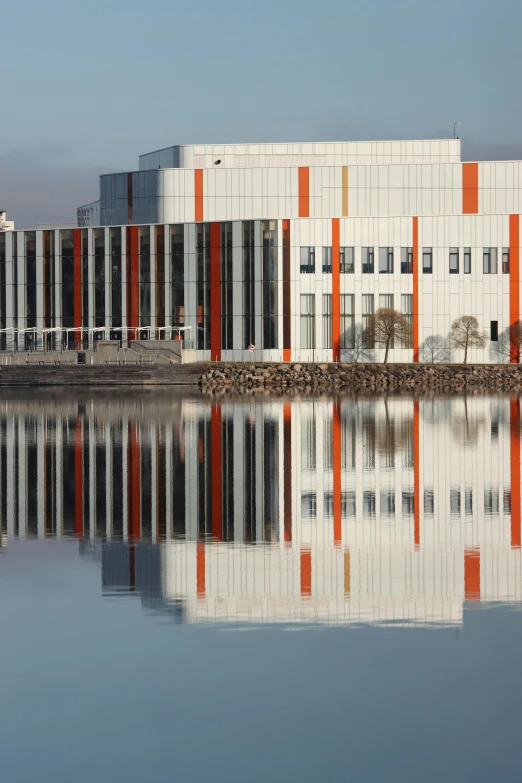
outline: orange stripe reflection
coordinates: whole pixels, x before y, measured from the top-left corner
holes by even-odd
[[[521,544],[521,490],[520,467],[520,403],[518,398],[510,401],[510,465],[511,497],[511,544],[512,548],[520,548]]]
[[[196,544],[196,571],[197,593],[198,597],[203,597],[205,594],[205,544],[201,542]]]
[[[464,571],[465,595],[465,601],[480,601],[480,553],[479,549],[465,549]]]
[[[308,549],[302,549],[300,558],[301,564],[301,596],[311,596],[312,590],[312,566],[311,551]]]

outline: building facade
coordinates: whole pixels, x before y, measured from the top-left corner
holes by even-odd
[[[391,350],[390,361],[429,361],[429,337],[446,339],[453,319],[465,314],[475,316],[490,342],[485,350],[471,350],[469,360],[481,362],[517,360],[504,339],[511,325],[520,320],[520,216],[522,201],[522,161],[461,163],[459,139],[450,140],[259,145],[178,146],[141,156],[139,171],[100,176],[100,200],[78,208],[78,228],[0,233],[0,349],[45,348],[60,342],[71,349],[100,336],[120,339],[173,337],[181,327],[188,347],[196,349],[196,359],[241,361],[251,357],[247,346],[254,345],[257,359],[275,361],[370,361],[383,359],[384,347],[374,343],[366,327],[369,317],[383,306],[400,311],[410,323],[411,340]]]

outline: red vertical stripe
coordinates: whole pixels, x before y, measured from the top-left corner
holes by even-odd
[[[196,546],[196,577],[197,597],[204,597],[206,588],[205,583],[205,544],[202,542],[198,542]]]
[[[129,540],[139,539],[141,532],[141,503],[140,480],[140,454],[137,424],[129,424],[128,439],[128,468],[127,472],[128,488],[128,534]]]
[[[520,466],[520,402],[518,398],[510,401],[510,472],[511,494],[511,544],[512,548],[520,548],[521,544],[521,489]]]
[[[290,220],[283,220],[282,228],[283,232],[282,238],[283,244],[283,341],[283,361],[288,362],[291,358],[291,271],[290,250],[291,246],[290,241]]]
[[[462,163],[462,210],[463,214],[478,214],[478,163]]]
[[[419,403],[416,399],[414,402],[413,441],[414,471],[414,542],[415,550],[419,551],[420,545],[420,430]]]
[[[127,325],[130,327],[139,327],[139,251],[138,226],[127,227]],[[138,339],[138,335],[137,330],[134,335],[134,339]]]
[[[203,169],[195,169],[194,173],[195,191],[195,221],[199,222],[203,221]]]
[[[419,314],[420,310],[419,303],[419,253],[418,230],[418,217],[413,217],[413,289],[413,332],[412,336],[413,346],[413,362],[419,362]]]
[[[291,428],[291,404],[285,403],[283,407],[283,477],[284,507],[284,541],[289,544],[292,540],[292,451]]]
[[[509,216],[509,238],[510,260],[509,282],[510,290],[510,326],[516,323],[520,320],[519,291],[520,284],[519,269],[520,247],[519,224],[519,214],[513,214]],[[511,352],[510,359],[511,363],[518,363],[520,360],[520,347],[517,340],[516,351]]]
[[[311,551],[308,549],[301,549],[300,562],[301,596],[311,596],[312,590],[312,564]]]
[[[211,501],[212,507],[212,538],[218,541],[222,541],[222,483],[223,479],[222,470],[222,417],[220,404],[213,404],[211,410],[211,479],[212,497]]]
[[[479,549],[466,549],[464,559],[465,601],[480,601],[480,553]]]
[[[340,222],[339,218],[333,218],[332,221],[332,352],[332,357],[334,362],[339,362],[341,357],[340,350],[341,323],[340,310]]]
[[[210,223],[210,335],[211,361],[221,361],[221,246],[221,223]]]
[[[83,441],[82,422],[79,418],[75,423],[74,446],[74,469],[75,475],[74,479],[75,491],[75,534],[77,538],[82,538],[83,534]]]
[[[73,234],[73,255],[74,259],[73,272],[73,326],[81,328],[82,324],[82,246],[81,229],[74,229]],[[81,330],[74,334],[75,343],[81,342]]]
[[[332,437],[333,467],[333,510],[334,532],[334,545],[340,546],[342,539],[341,508],[341,426],[340,403],[337,399],[333,404]]]
[[[309,205],[309,167],[298,167],[298,211],[299,217],[309,217],[310,212]]]

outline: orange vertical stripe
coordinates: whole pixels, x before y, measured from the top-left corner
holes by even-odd
[[[337,547],[341,544],[342,536],[341,511],[341,426],[340,403],[337,399],[333,404],[332,435],[333,471],[333,512],[334,534],[334,543]]]
[[[210,337],[211,361],[221,361],[221,223],[210,223]]]
[[[344,554],[344,588],[345,596],[349,596],[351,591],[351,570],[350,551],[346,550]]]
[[[83,440],[82,423],[81,419],[77,419],[75,424],[74,443],[74,470],[75,476],[74,480],[75,492],[75,534],[77,538],[82,538],[83,534]]]
[[[414,469],[414,542],[415,550],[419,551],[420,545],[420,430],[419,403],[416,399],[414,402],[413,441]]]
[[[465,601],[480,601],[480,553],[479,549],[465,549],[464,568],[465,596]]]
[[[301,582],[301,596],[311,596],[312,592],[312,566],[311,551],[308,549],[302,549],[300,557],[301,572],[300,576]]]
[[[282,284],[283,294],[283,361],[288,362],[291,357],[291,270],[290,251],[291,247],[290,240],[290,221],[285,219],[282,223],[283,263],[283,280]]]
[[[342,216],[348,216],[348,166],[343,166],[342,169]]]
[[[129,423],[128,444],[128,467],[127,471],[128,481],[128,534],[129,540],[139,539],[141,532],[141,503],[140,451],[137,425]]]
[[[298,167],[298,211],[299,217],[309,217],[310,213],[309,202],[309,167]]]
[[[284,541],[289,544],[292,540],[292,451],[291,428],[291,407],[290,403],[285,403],[283,407],[283,482],[284,504]]]
[[[220,404],[213,404],[211,410],[211,486],[212,496],[211,500],[212,514],[212,538],[218,541],[222,541],[222,482],[223,478],[222,471],[222,416]]]
[[[520,319],[519,290],[520,283],[519,270],[520,253],[519,214],[513,214],[509,216],[509,239],[510,261],[509,278],[510,298],[510,325],[517,323]],[[510,357],[511,364],[520,362],[520,348],[517,344],[517,350]]]
[[[333,218],[332,221],[332,356],[333,362],[339,362],[341,358],[340,342],[341,330],[340,303],[340,222],[339,218]]]
[[[510,472],[511,494],[511,544],[512,548],[520,548],[521,544],[521,489],[520,466],[520,402],[518,398],[510,401]]]
[[[419,359],[419,270],[419,262],[418,221],[418,217],[413,217],[413,247],[412,245],[413,253],[413,332],[412,336],[413,348],[413,361],[418,363]]]
[[[478,214],[478,163],[462,163],[462,210],[463,214]]]
[[[81,229],[74,229],[73,233],[73,323],[74,327],[82,327],[82,248]],[[74,333],[74,339],[76,343],[81,342],[81,331]]]
[[[196,576],[197,596],[202,598],[205,594],[205,544],[202,542],[198,542],[196,546]]]
[[[195,221],[199,222],[203,221],[203,169],[195,169],[194,173],[195,189]]]

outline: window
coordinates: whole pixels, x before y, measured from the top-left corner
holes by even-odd
[[[345,273],[354,274],[354,247],[340,247],[340,272]]]
[[[373,330],[371,327],[371,317],[374,312],[374,298],[373,294],[367,294],[362,296],[363,304],[363,348],[374,348],[374,339]]]
[[[471,248],[467,247],[468,248],[464,248],[464,274],[471,274]]]
[[[450,511],[451,515],[456,516],[460,516],[461,510],[461,494],[459,489],[452,488],[450,491]]]
[[[394,309],[394,298],[393,294],[380,294],[379,297],[379,309]]]
[[[497,274],[497,248],[483,248],[483,274]]]
[[[341,328],[340,347],[343,349],[350,349],[355,347],[355,327],[354,298],[354,294],[342,294],[340,298],[341,314]]]
[[[401,247],[401,274],[413,274],[413,247]]]
[[[409,330],[408,334],[409,338],[407,343],[403,346],[410,349],[413,345],[413,295],[411,294],[402,294],[401,297],[401,305],[402,313],[407,321],[409,325]]]
[[[424,489],[424,511],[425,515],[434,515],[434,489]]]
[[[381,516],[393,516],[395,513],[395,492],[392,490],[381,490],[380,497],[380,510]]]
[[[499,514],[499,493],[498,489],[494,489],[485,489],[484,494],[484,512],[488,515],[495,514]]]
[[[473,492],[472,488],[465,488],[465,514],[469,516],[473,514]]]
[[[502,252],[502,274],[509,274],[510,270],[510,252],[509,247],[503,247]]]
[[[393,247],[379,247],[379,273],[393,274]]]
[[[410,491],[402,491],[402,514],[412,515],[414,512],[414,493]]]
[[[362,273],[367,274],[374,274],[374,247],[362,247]]]
[[[449,274],[459,274],[459,248],[453,247],[449,251]]]
[[[491,321],[490,331],[491,337],[492,338],[490,338],[492,342],[497,342],[498,340],[498,321],[494,320],[496,321]]]
[[[322,247],[322,272],[332,274],[332,247]]]
[[[301,348],[310,349],[315,349],[315,295],[311,294],[305,294],[300,296],[301,304],[301,314],[300,318],[301,322]]]
[[[363,516],[375,516],[376,508],[375,496],[375,492],[366,489],[363,493]]]
[[[300,273],[315,273],[315,247],[300,247]]]
[[[424,247],[422,256],[423,260],[423,274],[432,274],[432,248]]]
[[[323,294],[322,298],[323,306],[323,339],[322,348],[332,348],[332,294]]]
[[[303,492],[301,496],[301,513],[303,519],[315,519],[317,515],[317,500],[315,492]]]

